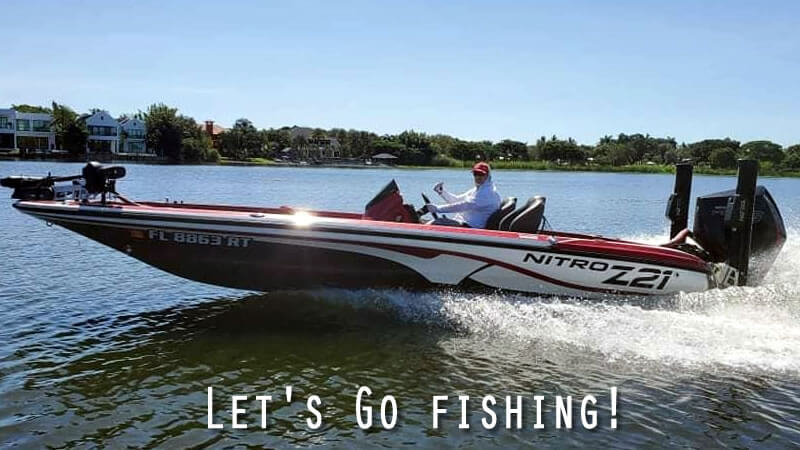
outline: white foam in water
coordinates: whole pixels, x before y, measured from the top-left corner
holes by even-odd
[[[538,344],[558,350],[565,346],[603,355],[609,360],[650,361],[691,366],[719,365],[744,369],[800,372],[800,288],[797,283],[800,273],[800,232],[793,228],[781,253],[761,286],[717,290],[681,295],[663,300],[641,299],[599,301],[534,297],[506,294],[468,294],[456,292],[414,293],[403,291],[348,291],[349,295],[335,297],[353,307],[386,310],[406,321],[449,327],[486,338]],[[663,242],[663,235],[634,237],[639,242]]]

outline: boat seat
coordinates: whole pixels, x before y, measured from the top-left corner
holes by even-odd
[[[534,203],[535,197],[532,197],[527,200],[525,204],[511,213],[507,215],[501,219],[497,229],[504,231],[508,231],[511,223],[516,217]]]
[[[491,230],[498,230],[501,220],[514,211],[516,207],[516,197],[506,197],[502,202],[499,209],[492,214],[487,221],[485,228]]]
[[[527,233],[535,233],[539,231],[543,220],[546,198],[541,196],[536,196],[528,201],[525,208],[510,222],[508,230],[511,231]]]

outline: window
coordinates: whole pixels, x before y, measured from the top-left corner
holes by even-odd
[[[33,120],[33,131],[40,132],[49,132],[50,130],[50,122],[46,120]]]
[[[128,144],[128,148],[129,152],[136,153],[140,153],[144,151],[144,143],[142,142],[129,142]]]
[[[30,150],[45,150],[49,148],[48,143],[48,139],[43,137],[21,136],[17,136],[17,147],[21,149]]]
[[[103,126],[89,126],[89,134],[96,136],[117,136],[117,131],[115,127]]]
[[[0,129],[13,129],[13,124],[9,119],[7,116],[0,116]]]
[[[17,119],[17,131],[29,131],[31,130],[30,121],[26,119]]]

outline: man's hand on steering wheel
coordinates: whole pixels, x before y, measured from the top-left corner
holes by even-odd
[[[438,219],[438,209],[430,200],[424,193],[421,193],[422,197],[425,203],[423,207],[420,211],[430,212],[434,219]]]

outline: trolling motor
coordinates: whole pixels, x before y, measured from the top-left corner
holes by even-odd
[[[683,230],[693,238],[702,247],[702,257],[710,262],[719,263],[722,270],[717,282],[724,286],[736,285],[741,286],[760,281],[776,258],[786,239],[785,225],[775,202],[765,186],[757,186],[758,162],[753,160],[738,160],[737,189],[697,197],[692,233],[687,233],[689,199],[692,174],[691,165],[681,164],[677,165],[675,189],[669,200],[666,215],[671,222],[671,234],[673,238]]]
[[[106,193],[112,193],[118,195],[115,188],[116,179],[123,178],[126,173],[125,168],[121,166],[109,166],[105,167],[95,161],[87,163],[82,170],[82,176],[85,182],[85,189],[91,195],[101,193],[101,203],[106,204]]]
[[[121,197],[116,191],[115,183],[117,179],[125,177],[126,172],[123,166],[103,166],[97,162],[89,162],[82,170],[80,175],[56,177],[49,174],[45,177],[13,176],[0,179],[0,186],[15,189],[11,198],[22,200],[64,200],[71,198],[78,200],[85,200],[94,195],[101,194],[101,203],[106,204],[106,194],[111,193]],[[69,185],[56,185],[56,183],[69,182],[73,182]]]

